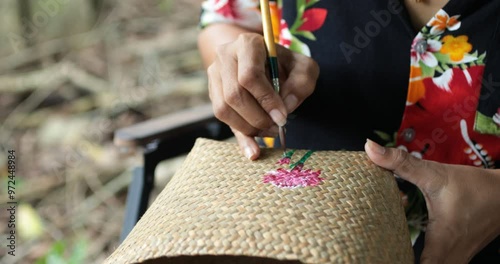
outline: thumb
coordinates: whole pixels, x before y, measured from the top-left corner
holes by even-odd
[[[426,194],[440,190],[444,184],[446,175],[443,165],[435,162],[418,159],[407,152],[400,149],[383,147],[368,139],[365,145],[365,150],[370,159],[377,165],[392,171],[401,178],[417,186]]]

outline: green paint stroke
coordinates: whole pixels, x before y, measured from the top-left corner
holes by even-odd
[[[306,152],[302,158],[298,161],[290,165],[291,170],[292,169],[296,167],[296,166],[300,164],[304,164],[307,160],[314,152],[313,150],[310,150]]]
[[[290,150],[286,152],[285,152],[282,157],[283,158],[287,158],[291,159],[296,150]]]

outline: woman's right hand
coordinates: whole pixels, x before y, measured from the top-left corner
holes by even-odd
[[[267,65],[267,53],[262,35],[255,33],[242,33],[234,41],[218,46],[214,61],[207,69],[209,81],[209,95],[213,105],[215,116],[230,127],[234,133],[239,145],[246,157],[252,160],[258,158],[260,151],[259,147],[254,138],[256,136],[276,136],[278,132],[278,126],[283,126],[286,122],[287,115],[296,109],[314,90],[319,73],[319,68],[316,62],[309,57],[289,50],[277,44],[277,51],[280,79],[280,91],[279,96],[274,90],[269,77]]]

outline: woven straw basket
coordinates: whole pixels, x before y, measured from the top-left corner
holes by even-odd
[[[413,263],[413,254],[406,219],[397,186],[393,174],[374,165],[363,152],[327,151],[315,151],[304,164],[304,169],[321,170],[320,176],[323,180],[319,185],[293,188],[281,188],[263,181],[265,173],[289,166],[276,164],[283,152],[275,149],[263,149],[258,161],[250,161],[244,158],[235,143],[221,142],[199,138],[183,164],[121,245],[108,258],[105,263]],[[290,161],[296,161],[305,154],[306,150],[297,150]]]

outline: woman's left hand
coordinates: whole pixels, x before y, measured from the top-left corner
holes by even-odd
[[[500,234],[500,170],[483,169],[464,165],[451,165],[418,159],[403,150],[383,147],[369,140],[365,145],[365,150],[369,157],[375,164],[392,171],[401,178],[414,184],[422,191],[426,201],[428,212],[428,221],[426,232],[424,250],[421,257],[421,263],[468,263],[479,251]]]

